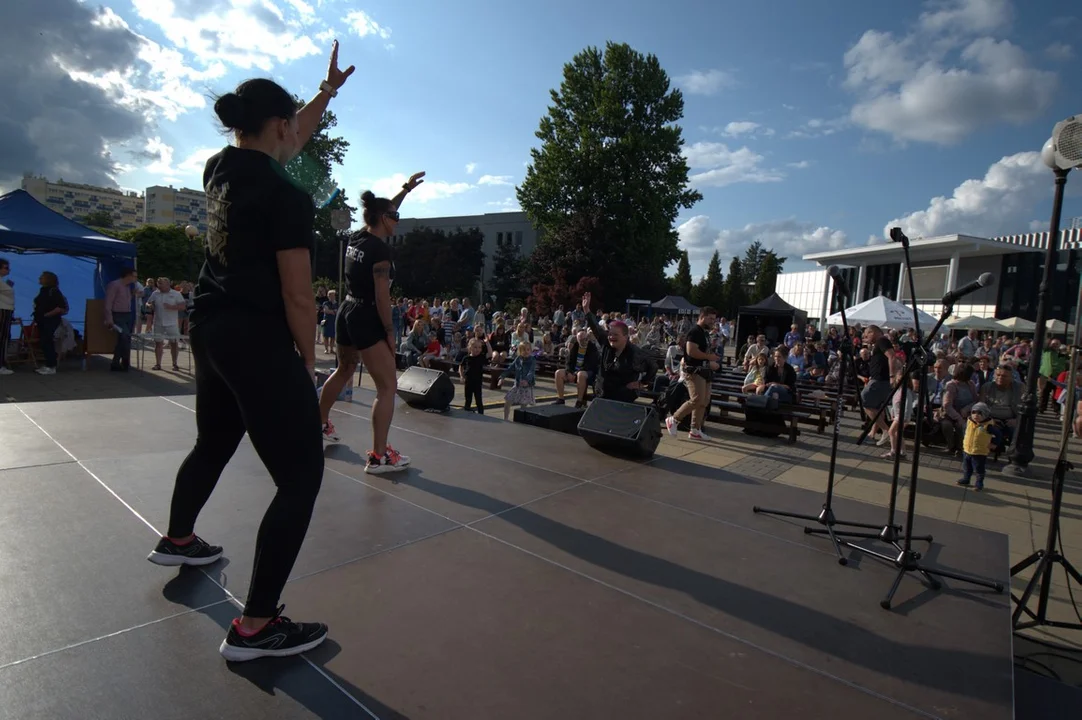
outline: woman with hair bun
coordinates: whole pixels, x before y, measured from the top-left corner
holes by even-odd
[[[207,200],[206,250],[190,316],[190,343],[195,363],[197,440],[179,469],[172,498],[168,531],[147,559],[162,566],[207,565],[220,559],[224,549],[209,544],[194,533],[195,521],[246,432],[278,489],[258,529],[252,575],[242,617],[233,621],[219,651],[229,661],[299,654],[320,645],[329,631],[323,623],[297,623],[282,615],[279,599],[305,538],[322,479],[324,462],[314,378],[315,344],[311,260],[315,206],[310,195],[292,183],[283,167],[300,152],[315,130],[330,100],[355,70],[337,68],[338,42],[334,42],[327,74],[317,95],[298,112],[293,96],[269,79],[250,79],[216,100],[214,109],[222,124],[234,134],[235,142],[207,160],[203,177]],[[258,356],[238,350],[235,338],[240,328],[259,344]]]
[[[365,227],[350,236],[344,262],[344,275],[347,293],[340,307],[336,322],[338,367],[325,383],[320,398],[323,438],[334,443],[339,439],[329,418],[330,411],[341,390],[356,370],[358,353],[376,386],[377,395],[372,410],[373,447],[367,453],[366,473],[379,474],[403,470],[409,465],[409,458],[400,454],[387,443],[393,412],[397,384],[396,365],[396,334],[392,322],[390,288],[395,269],[387,239],[394,234],[400,218],[398,210],[407,194],[423,183],[424,171],[412,175],[393,199],[381,198],[366,190],[361,197]]]

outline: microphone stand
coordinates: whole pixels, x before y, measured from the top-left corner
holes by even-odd
[[[821,511],[815,516],[753,506],[753,513],[798,519],[818,523],[822,528],[804,527],[805,534],[824,534],[829,537],[838,556],[838,564],[845,566],[849,561],[840,548],[844,541],[839,541],[839,536],[872,539],[879,537],[879,533],[869,532],[836,532],[833,527],[840,526],[873,529],[879,529],[878,525],[874,524],[840,521],[836,518],[832,506],[836,469],[836,461],[841,419],[844,410],[845,394],[845,379],[847,374],[855,369],[851,356],[851,345],[845,312],[845,297],[835,280],[834,284],[839,303],[844,334],[839,350],[841,354],[839,373],[838,392],[836,404],[826,495]]]
[[[843,545],[891,564],[899,570],[894,581],[880,605],[884,609],[890,610],[893,598],[906,574],[912,572],[918,573],[930,589],[937,590],[942,587],[938,577],[944,577],[992,589],[1000,594],[1004,584],[949,571],[930,568],[920,563],[921,553],[913,549],[913,528],[918,481],[920,452],[923,433],[925,406],[927,391],[927,363],[928,349],[936,334],[953,310],[953,300],[945,303],[939,320],[926,338],[922,338],[920,333],[917,304],[911,267],[908,256],[908,238],[898,229],[893,229],[891,233],[892,239],[899,236],[905,250],[915,327],[920,343],[914,350],[907,367],[907,376],[911,368],[919,367],[920,388],[917,403],[916,424],[905,529],[900,549],[895,539],[890,543],[899,549],[895,557],[843,540]],[[901,447],[904,433],[899,432],[899,446]],[[903,386],[908,378],[902,377]],[[899,458],[896,453],[896,470]]]
[[[1056,565],[1061,565],[1066,574],[1077,583],[1082,584],[1082,575],[1063,554],[1060,539],[1060,522],[1066,474],[1074,466],[1066,459],[1077,402],[1075,395],[1079,348],[1082,338],[1082,286],[1080,288],[1077,312],[1067,387],[1065,391],[1064,416],[1058,458],[1053,472],[1052,483],[1053,488],[1049,527],[1045,546],[1011,568],[1012,578],[1037,562],[1037,566],[1020,598],[1011,597],[1016,601],[1016,608],[1012,616],[1012,623],[1014,630],[1043,626],[1082,630],[1082,622],[1067,622],[1048,619],[1048,602],[1053,570]],[[1038,591],[1038,604],[1036,613],[1029,609],[1028,603],[1034,590]],[[1030,618],[1024,620],[1023,613]]]

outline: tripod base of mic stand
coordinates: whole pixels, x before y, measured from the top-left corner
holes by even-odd
[[[841,531],[834,533],[839,538],[855,538],[876,540],[892,546],[899,552],[904,551],[900,543],[903,539],[902,527],[898,525],[882,526],[878,533],[868,533]],[[933,535],[912,536],[913,541],[933,542]],[[804,530],[806,534],[823,534],[826,530],[806,527]],[[916,557],[920,557],[919,552]]]
[[[845,541],[839,541],[838,537],[858,537],[877,538],[879,533],[863,533],[840,531],[834,531],[835,526],[875,529],[880,526],[873,524],[841,521],[837,520],[830,506],[824,505],[822,511],[817,515],[802,514],[753,506],[753,513],[797,519],[820,524],[823,528],[804,528],[805,534],[825,534],[830,538],[838,556],[839,565],[847,565],[848,560],[842,553],[841,546]]]
[[[1045,575],[1050,575],[1054,566],[1061,565],[1077,584],[1082,584],[1082,576],[1065,556],[1054,550],[1050,553],[1042,549],[1037,551],[1011,568],[1012,577],[1036,562],[1037,566],[1020,599],[1012,596],[1016,606],[1012,619],[1013,630],[1019,630],[1043,626],[1078,630],[1082,630],[1082,623],[1047,620],[1046,601],[1039,604],[1037,614],[1030,610],[1027,606],[1028,599],[1039,586]],[[1030,620],[1022,620],[1023,613],[1028,616]]]
[[[918,573],[926,586],[933,590],[939,590],[942,585],[937,578],[944,577],[991,589],[1000,594],[1004,588],[1002,583],[937,569],[928,568],[920,564],[921,553],[911,550],[902,550],[895,556],[885,554],[842,540],[843,544],[857,551],[889,563],[898,569],[898,574],[884,599],[880,602],[880,606],[887,610],[891,609],[893,598],[906,574],[912,572]]]

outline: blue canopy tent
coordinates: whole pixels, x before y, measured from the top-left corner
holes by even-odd
[[[0,196],[0,256],[9,259],[16,297],[16,316],[29,319],[35,297],[39,290],[38,278],[42,271],[49,270],[59,277],[61,290],[71,305],[67,318],[77,330],[84,333],[85,298],[104,298],[106,285],[118,276],[123,268],[134,266],[136,251],[135,244],[106,237],[85,226],[66,218],[43,205],[23,190],[16,190]],[[11,257],[8,253],[19,254],[18,258]]]

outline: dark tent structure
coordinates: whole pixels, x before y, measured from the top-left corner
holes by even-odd
[[[802,333],[807,320],[807,313],[787,303],[776,292],[757,304],[739,307],[734,342],[738,345],[742,344],[747,336],[762,334],[766,336],[768,343],[772,346],[782,341],[792,325],[796,325]]]
[[[681,296],[668,295],[660,300],[651,304],[650,307],[655,313],[670,314],[693,314],[698,312],[699,308]]]
[[[134,266],[136,251],[135,244],[106,237],[85,226],[64,217],[40,203],[23,190],[16,190],[0,196],[0,256],[9,252],[21,255],[19,259],[9,258],[16,297],[16,315],[28,314],[39,288],[38,277],[44,269],[56,273],[61,283],[61,289],[72,305],[68,320],[78,327],[84,320],[85,304],[74,301],[81,298],[103,298],[107,284],[118,276],[124,266]]]

